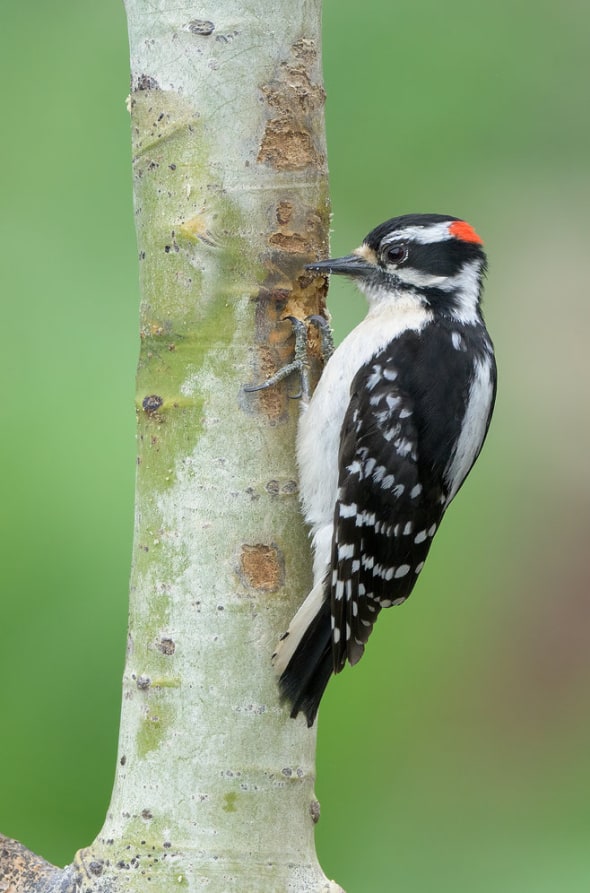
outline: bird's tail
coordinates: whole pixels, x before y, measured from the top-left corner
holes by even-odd
[[[299,712],[304,712],[309,727],[313,724],[323,694],[333,671],[330,614],[330,604],[325,598],[325,583],[322,581],[314,586],[310,593],[292,620],[288,630],[282,638],[273,657],[274,668],[279,678],[279,687],[282,697],[292,704],[291,716],[296,717]]]

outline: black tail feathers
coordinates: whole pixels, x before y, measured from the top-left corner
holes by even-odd
[[[304,633],[285,669],[279,679],[279,687],[282,697],[292,704],[291,717],[295,718],[302,711],[306,717],[308,728],[313,725],[320,702],[333,670],[333,664],[331,638],[330,605],[328,601],[324,601],[320,609]]]

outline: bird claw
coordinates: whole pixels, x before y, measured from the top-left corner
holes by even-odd
[[[332,330],[329,322],[325,317],[318,315],[311,315],[306,318],[306,322],[312,322],[320,330],[321,346],[321,351],[324,362],[327,362],[333,353],[335,348]]]
[[[310,375],[307,345],[308,323],[310,322],[317,326],[320,332],[322,349],[322,354],[327,360],[334,349],[332,336],[329,324],[323,316],[313,315],[303,320],[293,316],[287,316],[283,318],[290,321],[293,327],[295,338],[294,358],[263,382],[257,385],[244,386],[244,390],[249,393],[264,390],[272,387],[295,372],[299,374],[301,384],[299,392],[293,395],[289,395],[291,399],[300,399],[309,400],[311,393]]]

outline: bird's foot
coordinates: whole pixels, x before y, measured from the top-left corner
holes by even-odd
[[[313,323],[320,331],[322,355],[326,361],[334,350],[333,338],[329,324],[325,318],[314,314],[304,321],[290,315],[284,318],[292,323],[295,337],[294,359],[280,368],[271,376],[263,382],[257,385],[251,385],[243,387],[246,392],[255,392],[267,389],[275,385],[292,374],[297,373],[300,378],[300,391],[296,394],[290,395],[292,399],[300,399],[309,400],[311,393],[310,372],[307,342],[308,334],[308,323]]]
[[[321,354],[325,364],[333,353],[335,348],[332,330],[329,322],[325,317],[318,315],[312,315],[306,318],[306,322],[311,322],[319,329],[321,341]]]

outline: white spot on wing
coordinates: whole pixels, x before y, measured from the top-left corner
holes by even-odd
[[[456,350],[460,350],[464,349],[464,341],[462,335],[456,331],[452,331],[451,338],[453,346]]]
[[[399,455],[404,457],[411,453],[413,446],[413,442],[405,438],[400,438],[393,443]]]
[[[367,381],[367,386],[368,390],[372,390],[381,382],[382,378],[382,367],[377,364],[372,367],[372,372]]]
[[[392,425],[394,426],[388,428],[383,431],[383,436],[387,442],[389,442],[400,434],[401,426],[398,424]]]
[[[360,475],[362,470],[360,464],[358,460],[354,460],[351,464],[347,466],[347,470],[351,473],[349,474]]]

